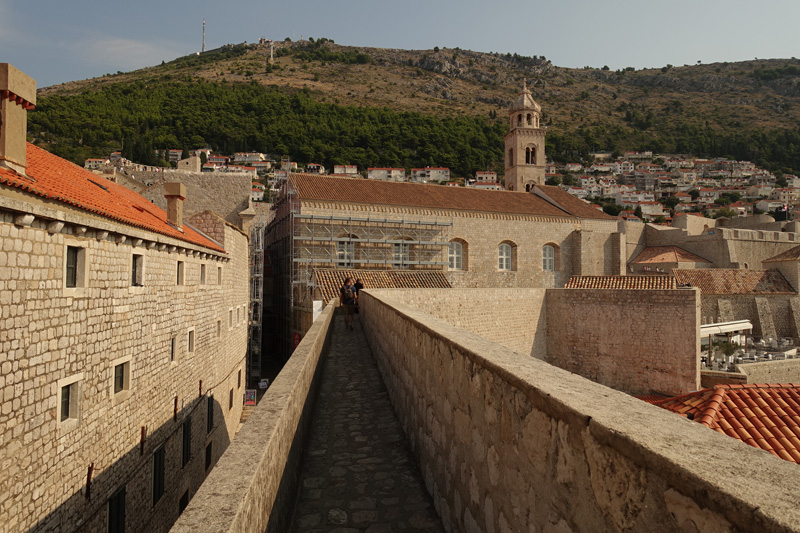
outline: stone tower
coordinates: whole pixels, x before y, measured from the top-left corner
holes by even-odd
[[[510,131],[504,136],[505,144],[505,186],[507,190],[516,191],[530,191],[535,183],[543,186],[545,179],[545,128],[540,127],[541,106],[535,102],[523,81],[523,89],[509,109]]]

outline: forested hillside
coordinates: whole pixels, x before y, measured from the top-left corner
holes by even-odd
[[[323,39],[277,44],[275,64],[267,64],[267,45],[238,45],[180,58],[151,68],[41,89],[37,109],[29,115],[29,134],[33,141],[76,163],[120,149],[133,161],[154,163],[154,148],[192,149],[207,145],[222,153],[253,150],[289,156],[301,163],[354,164],[360,166],[448,166],[458,176],[486,169],[502,170],[502,136],[506,130],[506,110],[526,78],[544,111],[549,158],[559,161],[581,160],[591,151],[651,150],[662,153],[677,152],[748,159],[773,170],[800,172],[800,61],[793,59],[676,67],[670,65],[650,70],[566,69],[553,66],[546,58],[459,50],[410,51],[343,47]]]

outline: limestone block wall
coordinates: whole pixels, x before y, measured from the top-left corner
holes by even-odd
[[[759,336],[784,337],[797,338],[800,326],[798,322],[800,316],[795,311],[797,296],[782,294],[773,295],[702,295],[701,299],[702,305],[701,318],[702,324],[738,320],[750,320],[754,326],[753,335]]]
[[[0,532],[35,531],[106,531],[110,497],[124,486],[127,531],[166,531],[178,516],[179,499],[193,494],[234,435],[241,412],[246,353],[248,289],[247,237],[230,228],[226,228],[226,254],[211,253],[187,243],[101,219],[30,203],[33,221],[28,227],[13,224],[18,213],[0,209],[0,501]],[[65,288],[65,257],[68,245],[80,248],[79,288]],[[153,455],[165,445],[165,494],[153,502]],[[142,286],[132,286],[132,265],[135,255],[141,255],[143,269]],[[114,391],[115,366],[127,367],[123,391]],[[69,416],[62,421],[62,387],[71,389]],[[188,463],[182,461],[183,430],[191,427]],[[177,262],[183,262],[184,282],[177,285]],[[87,470],[93,465],[91,492],[87,498]],[[201,282],[203,264],[206,280]]]
[[[166,201],[164,197],[164,182],[179,182],[185,184],[187,191],[187,200],[184,206],[184,217],[188,217],[204,211],[212,211],[230,223],[242,228],[242,220],[239,213],[247,209],[250,204],[252,184],[252,175],[243,173],[191,172],[142,172],[136,173],[136,177],[146,182],[153,182],[151,186],[144,190],[140,194],[161,208],[166,210]]]
[[[419,462],[426,484],[447,531],[526,531],[567,532],[642,531],[659,532],[692,531],[739,531],[784,532],[800,529],[800,483],[796,466],[683,418],[533,358],[523,358],[503,347],[392,299],[391,291],[367,290],[363,293],[361,321],[396,411]]]
[[[282,533],[289,530],[301,472],[303,447],[309,430],[322,359],[326,352],[335,309],[333,305],[328,305],[306,334],[228,449],[186,510],[171,529],[171,533],[258,533],[269,532]]]
[[[470,331],[524,355],[544,359],[546,354],[546,315],[544,311],[545,289],[473,289],[417,290],[396,289],[391,291],[392,299],[425,311],[453,325]]]
[[[657,290],[622,290],[552,289],[547,292],[545,303],[547,332],[546,362],[616,389],[635,394],[662,393],[676,395],[698,390],[700,382],[698,359],[699,355],[700,294],[698,289]]]
[[[782,360],[742,364],[737,365],[737,371],[745,375],[747,383],[757,384],[770,383],[800,383],[800,359],[789,359],[787,360]]]

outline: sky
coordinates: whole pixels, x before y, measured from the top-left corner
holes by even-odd
[[[496,0],[492,2],[473,0],[292,0],[279,2],[260,0],[144,0],[121,2],[117,0],[0,0],[0,62],[8,62],[34,78],[41,87],[146,67],[199,51],[202,45],[202,19],[206,18],[206,49],[244,42],[255,42],[262,37],[275,40],[326,37],[344,45],[431,50],[434,46],[545,57],[558,67],[645,68],[689,64],[800,56],[800,0],[673,0],[658,2],[651,0]]]

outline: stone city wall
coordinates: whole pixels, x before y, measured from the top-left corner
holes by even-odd
[[[698,390],[700,381],[698,359],[699,355],[700,297],[699,289],[647,290],[548,289],[545,303],[547,332],[547,362],[615,389],[635,394],[663,393],[676,395]]]
[[[734,531],[787,532],[800,529],[798,467],[666,411],[533,358],[522,358],[508,349],[392,299],[392,290],[367,290],[363,292],[361,321],[396,411],[418,461],[427,486],[447,531],[479,532],[483,531],[608,532],[625,531]]]
[[[546,354],[546,315],[544,307],[546,289],[469,289],[417,290],[397,289],[392,291],[393,300],[421,309],[453,325],[470,331],[524,355],[544,359]]]
[[[0,473],[0,532],[35,531],[107,531],[109,497],[125,486],[126,527],[131,531],[166,531],[178,515],[178,502],[183,494],[193,495],[207,474],[206,449],[210,445],[211,466],[233,437],[241,410],[247,334],[248,269],[246,237],[228,227],[227,259],[188,243],[67,210],[57,211],[47,202],[23,202],[0,197],[0,207],[7,204],[16,209],[30,208],[36,216],[26,225],[16,225],[18,211],[0,211]],[[153,454],[162,444],[165,448],[165,493],[153,503]],[[78,288],[65,288],[65,257],[68,245],[80,249]],[[182,430],[186,421],[191,420],[190,462],[182,466]],[[132,286],[133,255],[143,256],[142,286]],[[114,392],[115,366],[128,369],[122,391]],[[70,390],[69,416],[61,420],[63,388]],[[176,285],[177,261],[184,261],[184,285]],[[90,497],[86,496],[87,470],[94,464]],[[208,427],[208,405],[213,409],[213,427]],[[206,266],[206,284],[201,283],[201,264]],[[194,352],[188,347],[190,330],[194,338]]]
[[[759,337],[785,337],[798,338],[799,326],[797,322],[800,318],[795,313],[796,304],[791,304],[798,299],[796,295],[783,294],[765,295],[702,295],[701,300],[702,304],[701,319],[703,324],[741,320],[750,320],[754,327],[752,334]]]
[[[295,499],[301,472],[303,447],[309,430],[322,359],[325,355],[335,309],[331,303],[314,323],[283,368],[224,455],[172,529],[170,533],[255,533],[288,531],[293,512]]]
[[[168,171],[166,172],[136,172],[136,178],[146,182],[152,182],[151,186],[140,192],[140,194],[161,208],[166,210],[166,200],[164,196],[164,183],[171,182],[178,182],[184,184],[187,190],[187,200],[184,206],[184,218],[206,211],[211,211],[217,214],[228,222],[242,229],[243,223],[239,213],[249,208],[253,177],[248,174],[240,173],[227,173],[205,172],[199,173]]]
[[[736,364],[737,371],[745,375],[748,383],[754,384],[775,383],[800,383],[800,359],[789,359],[754,363]]]

